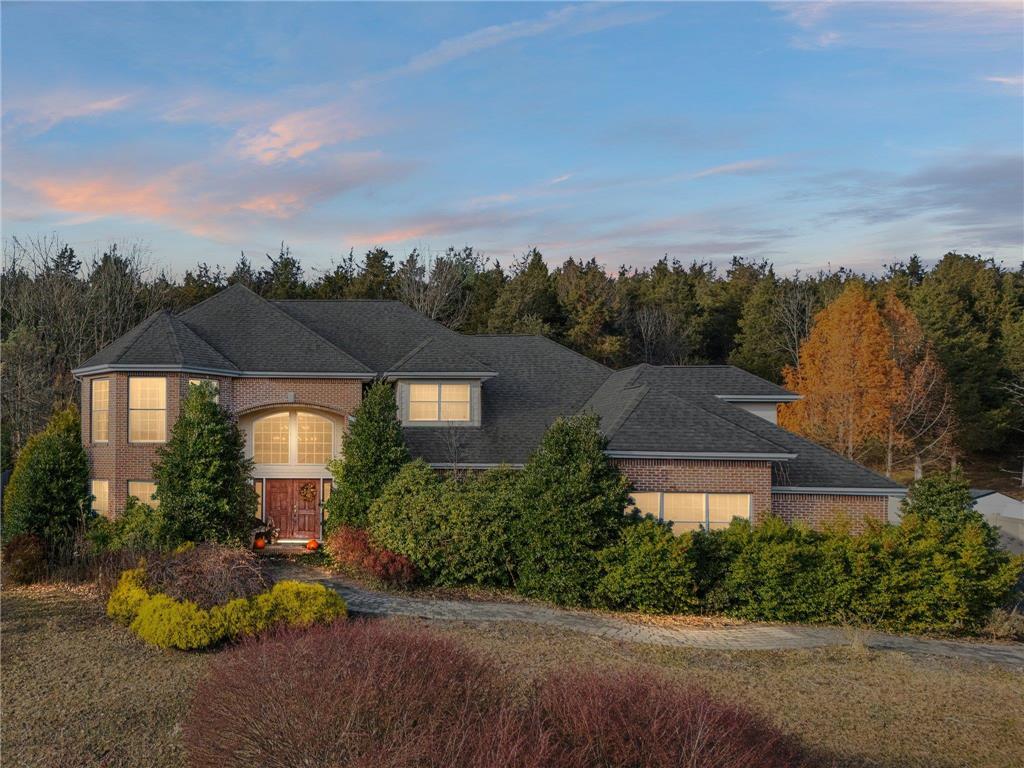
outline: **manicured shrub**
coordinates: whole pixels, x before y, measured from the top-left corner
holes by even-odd
[[[368,512],[368,528],[372,541],[387,549],[409,557],[427,582],[449,586],[466,584],[500,586],[509,584],[512,556],[509,530],[516,510],[514,493],[516,480],[513,470],[501,468],[476,476],[443,478],[420,459],[404,466],[392,482],[385,487]]]
[[[18,534],[13,536],[3,545],[2,554],[3,578],[15,584],[30,584],[43,579],[47,572],[47,555],[45,545],[41,538],[33,534]]]
[[[47,550],[47,557],[51,563],[68,550],[69,543],[90,512],[90,495],[88,490],[89,468],[81,437],[81,427],[77,409],[72,406],[55,414],[44,429],[31,437],[20,451],[3,498],[3,537],[5,541],[19,534],[34,534],[42,540]]]
[[[346,615],[346,604],[338,594],[323,585],[286,581],[276,584],[270,591],[246,598],[239,598],[205,609],[188,600],[177,600],[161,592],[152,593],[145,588],[145,567],[124,571],[106,606],[108,616],[124,624],[143,640],[158,647],[194,650],[261,633],[276,627],[307,627],[317,623],[328,623]]]
[[[698,609],[697,588],[694,576],[695,564],[690,554],[692,535],[674,536],[667,525],[651,519],[638,519],[624,527],[615,543],[598,553],[603,575],[597,585],[594,597],[595,605],[613,609],[637,610],[648,613],[681,613]]]
[[[184,726],[184,740],[191,765],[196,767],[293,766],[298,754],[305,766],[379,767],[512,766],[546,765],[542,761],[509,760],[510,741],[513,753],[529,749],[522,720],[502,711],[501,685],[490,664],[451,639],[422,629],[380,622],[339,623],[299,633],[285,632],[241,645],[213,659],[208,676],[199,684]],[[500,727],[504,740],[484,735]]]
[[[324,525],[327,533],[341,524],[365,528],[367,511],[374,500],[410,458],[398,419],[393,387],[385,383],[377,382],[366,390],[362,402],[354,413],[349,432],[346,437],[344,457],[328,464],[334,478],[332,494],[326,505],[327,517]]]
[[[150,556],[146,564],[145,585],[150,592],[163,592],[176,600],[191,601],[203,609],[226,603],[232,599],[253,597],[267,591],[273,584],[273,578],[264,571],[257,556],[249,550],[214,544],[200,544],[171,552]]]
[[[612,543],[624,522],[623,511],[628,499],[628,483],[604,452],[606,441],[599,429],[599,420],[593,414],[557,419],[546,433],[540,445],[527,462],[518,483],[517,503],[519,510],[513,525],[513,546],[517,571],[516,587],[523,594],[570,605],[586,604],[601,575],[597,552]]]
[[[168,536],[175,541],[248,542],[249,534],[256,523],[253,512],[257,501],[250,480],[252,461],[245,457],[245,440],[235,421],[216,403],[214,389],[208,384],[191,387],[167,442],[158,449],[159,459],[152,467],[161,513],[169,530]]]
[[[337,527],[327,538],[327,549],[337,570],[355,578],[366,579],[384,586],[402,587],[410,585],[416,580],[417,572],[412,562],[408,557],[378,547],[371,542],[368,534],[365,530],[349,526]]]
[[[704,768],[786,768],[809,765],[796,740],[786,736],[762,718],[741,707],[717,701],[704,692],[650,673],[570,670],[550,675],[541,687],[535,712],[540,721],[539,731],[547,736],[547,764],[564,768],[634,768],[675,768],[682,765]]]
[[[142,604],[149,599],[149,593],[144,586],[145,571],[144,566],[123,571],[117,584],[111,592],[107,604],[107,615],[114,620],[124,624],[130,624],[138,614]]]

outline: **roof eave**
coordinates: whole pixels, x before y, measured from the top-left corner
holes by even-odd
[[[851,487],[791,486],[773,486],[771,489],[772,493],[787,494],[841,495],[864,496],[899,496],[906,495],[908,489],[901,487],[883,488],[873,487]]]
[[[644,458],[677,459],[733,460],[784,461],[795,459],[798,454],[790,453],[738,452],[687,452],[657,451],[605,450],[606,455],[612,458]]]
[[[72,369],[72,374],[77,377],[112,372],[160,372],[189,373],[225,376],[239,378],[318,378],[372,380],[376,376],[371,372],[335,372],[267,371],[242,371],[235,369],[229,369],[173,364],[104,364]]]
[[[382,377],[390,381],[405,379],[478,379],[482,380],[497,377],[498,373],[493,371],[459,372],[416,372],[388,371],[382,374]]]
[[[716,398],[727,402],[736,403],[764,403],[795,402],[803,399],[802,395],[789,393],[785,394],[780,394],[773,395],[735,395],[723,394],[715,395]]]

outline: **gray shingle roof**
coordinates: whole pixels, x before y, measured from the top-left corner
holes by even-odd
[[[497,371],[498,375],[482,383],[482,425],[478,428],[409,427],[404,430],[411,453],[434,463],[453,463],[453,454],[459,463],[522,464],[537,446],[546,429],[559,417],[576,413],[610,373],[608,368],[543,337],[535,336],[499,336],[486,335],[461,337],[472,355]]]
[[[105,347],[81,365],[80,370],[104,366],[139,366],[168,365],[176,367],[190,367],[228,371],[238,371],[237,367],[197,335],[177,317],[165,310],[154,313],[126,334]]]
[[[609,442],[608,449],[614,452],[686,453],[780,455],[789,453],[776,443],[720,416],[682,395],[685,390],[677,385],[668,387],[657,368],[645,365],[614,373],[584,406],[584,410],[592,410],[601,416],[602,427]]]
[[[788,399],[793,393],[732,366],[637,366],[616,372],[544,337],[513,335],[463,336],[394,301],[267,301],[241,286],[233,286],[179,315],[160,311],[88,360],[77,371],[113,366],[140,366],[216,370],[246,374],[265,372],[359,376],[428,373],[467,373],[482,377],[482,425],[462,428],[411,427],[404,430],[412,454],[436,463],[488,464],[525,462],[555,418],[585,411],[598,413],[612,452],[796,455],[793,459],[773,463],[773,484],[786,487],[900,489],[897,484],[719,398],[724,395]]]
[[[371,370],[364,364],[298,321],[271,302],[260,297],[240,284],[235,284],[180,315],[181,320],[199,336],[229,359],[242,371],[347,374],[370,374]]]

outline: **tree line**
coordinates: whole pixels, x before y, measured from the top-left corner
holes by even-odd
[[[158,309],[183,310],[238,282],[267,298],[395,299],[462,333],[541,333],[607,365],[730,363],[808,395],[805,401],[787,411],[787,425],[843,453],[892,472],[980,452],[1006,457],[1024,448],[1024,264],[1014,271],[982,257],[950,252],[929,268],[916,255],[871,277],[843,268],[786,276],[778,275],[770,262],[735,258],[722,270],[707,262],[686,263],[665,257],[649,268],[608,271],[595,260],[570,259],[551,269],[536,248],[504,266],[469,247],[428,255],[414,250],[403,257],[377,247],[358,259],[352,251],[323,270],[306,270],[287,245],[255,261],[244,253],[231,269],[201,263],[178,277],[154,267],[148,249],[140,243],[115,243],[85,260],[57,235],[25,240],[10,237],[4,245],[0,314],[2,341],[4,462],[50,416],[54,406],[77,398],[71,369]]]

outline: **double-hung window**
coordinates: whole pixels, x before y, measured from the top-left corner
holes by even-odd
[[[92,443],[103,443],[108,442],[109,435],[110,385],[110,379],[96,379],[91,382],[90,406],[91,414],[91,425]]]
[[[734,518],[751,519],[752,498],[750,494],[734,493],[684,493],[662,492],[639,492],[632,494],[635,509],[641,513],[672,524],[675,533],[702,528],[709,530],[728,527]]]
[[[166,441],[167,401],[167,383],[164,377],[130,377],[129,382],[129,442],[138,443],[157,443]]]
[[[159,506],[159,500],[155,497],[156,489],[156,483],[149,481],[128,481],[127,487],[128,495],[134,497],[144,504],[155,508]]]
[[[90,491],[93,497],[92,506],[93,511],[101,515],[106,517],[110,515],[109,502],[109,480],[91,480],[90,487]]]
[[[450,422],[470,422],[470,401],[471,395],[469,383],[410,383],[409,388],[409,421]]]

